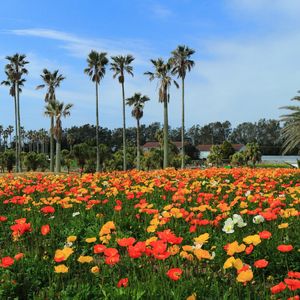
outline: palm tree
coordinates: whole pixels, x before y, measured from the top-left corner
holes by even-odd
[[[284,140],[283,147],[283,154],[285,154],[300,145],[300,106],[290,105],[291,106],[285,106],[280,108],[282,109],[286,109],[291,111],[291,113],[290,114],[286,114],[281,116],[281,121],[285,122],[285,124],[282,130],[282,136]],[[291,100],[296,101],[300,101],[300,96],[296,96]],[[300,91],[297,92],[300,93]]]
[[[10,83],[11,89],[14,89],[14,92],[10,91],[10,94],[14,96],[16,101],[15,107],[17,118],[16,130],[17,134],[17,149],[16,153],[17,155],[16,168],[16,172],[21,171],[21,161],[20,157],[21,149],[21,133],[20,110],[20,99],[19,95],[21,91],[20,86],[23,86],[26,80],[21,76],[27,75],[28,71],[24,66],[30,62],[25,61],[26,55],[16,53],[12,56],[7,56],[6,59],[10,62],[5,67],[7,77]]]
[[[12,143],[11,136],[14,131],[14,127],[11,125],[9,125],[7,129],[10,141],[10,149],[12,145]]]
[[[111,70],[115,72],[114,73],[113,78],[116,78],[118,76],[119,83],[121,84],[122,88],[123,111],[123,170],[125,171],[127,166],[126,161],[126,130],[125,109],[125,92],[124,88],[125,76],[124,77],[125,73],[126,72],[132,76],[133,76],[133,68],[130,64],[134,61],[134,57],[130,55],[125,55],[127,56],[113,56],[110,58],[114,61],[111,64]]]
[[[49,70],[45,69],[44,69],[42,74],[40,75],[44,82],[44,84],[42,84],[36,87],[36,89],[41,89],[47,87],[47,91],[44,99],[46,103],[54,102],[56,101],[56,97],[55,92],[57,87],[58,88],[59,87],[61,82],[65,79],[62,74],[58,74],[59,70],[55,70],[52,74]],[[54,130],[53,131],[54,125],[54,117],[51,117],[50,130],[50,171],[53,172],[54,170],[54,138],[53,134]]]
[[[2,143],[1,139],[3,134],[3,130],[4,130],[2,125],[0,125],[0,150],[1,152]]]
[[[51,117],[55,118],[55,125],[53,128],[53,134],[55,138],[56,142],[56,155],[55,168],[55,172],[61,172],[61,150],[62,128],[62,124],[61,119],[62,117],[66,117],[70,115],[70,109],[72,108],[73,104],[65,104],[62,102],[54,101],[50,101],[45,107],[45,115]]]
[[[96,91],[96,147],[97,151],[96,166],[96,172],[100,172],[100,161],[99,140],[99,121],[98,100],[98,87],[105,74],[105,68],[108,63],[108,60],[106,56],[108,54],[104,52],[99,52],[99,53],[93,50],[92,50],[88,56],[87,60],[88,66],[88,67],[84,69],[84,73],[85,73],[90,76],[91,80],[95,83]]]
[[[182,84],[182,117],[181,140],[182,155],[181,164],[181,168],[184,168],[184,154],[185,156],[184,147],[185,124],[185,95],[185,91],[184,87],[185,79],[187,71],[189,72],[195,64],[193,60],[190,59],[191,55],[192,55],[196,52],[194,50],[189,48],[189,47],[183,45],[179,45],[172,53],[171,62],[172,60],[172,74],[178,76],[178,78],[181,78]]]
[[[4,146],[5,152],[7,148],[7,144],[8,132],[6,128],[3,132],[3,133]]]
[[[149,80],[151,81],[158,78],[159,84],[159,102],[162,102],[164,105],[164,129],[163,127],[164,133],[164,161],[163,166],[164,168],[168,167],[168,104],[170,97],[169,90],[172,83],[173,82],[177,88],[179,87],[176,81],[171,78],[171,70],[172,68],[170,60],[166,63],[160,58],[156,60],[150,59],[154,67],[154,72],[145,72],[144,74],[149,76]]]
[[[4,85],[9,87],[9,94],[14,98],[15,118],[15,154],[16,168],[16,172],[20,172],[20,151],[21,151],[18,145],[19,144],[19,140],[18,117],[18,110],[17,99],[16,86],[18,86],[18,90],[19,94],[22,90],[21,87],[24,85],[25,79],[20,78],[17,84],[15,79],[16,77],[16,73],[12,70],[10,65],[8,63],[5,68],[5,73],[7,77],[7,79],[1,82],[1,85]],[[8,60],[11,57],[7,57]]]
[[[132,97],[126,100],[126,104],[130,106],[133,106],[132,112],[132,116],[136,118],[137,122],[137,169],[140,170],[140,132],[140,120],[143,116],[143,110],[145,102],[150,100],[148,96],[143,96],[139,93],[135,93]]]

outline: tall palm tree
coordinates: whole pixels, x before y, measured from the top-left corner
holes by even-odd
[[[84,73],[86,73],[91,79],[95,84],[96,92],[96,149],[97,153],[96,164],[96,172],[100,172],[100,162],[99,139],[99,124],[98,93],[98,87],[105,74],[105,70],[107,63],[108,65],[107,53],[103,52],[99,52],[92,50],[89,54],[87,59],[88,67],[84,69]]]
[[[55,124],[53,128],[53,132],[56,142],[56,153],[55,168],[55,172],[61,172],[61,150],[62,130],[62,124],[61,119],[62,117],[66,117],[70,115],[70,109],[72,108],[73,104],[65,104],[62,102],[54,101],[50,101],[45,107],[45,115],[51,117],[55,118]]]
[[[1,139],[3,134],[3,130],[4,130],[2,125],[0,125],[0,152],[1,150],[2,144],[2,140]]]
[[[284,126],[282,130],[282,136],[284,140],[283,147],[283,154],[285,154],[300,145],[300,106],[292,105],[288,106],[281,107],[281,109],[286,109],[291,111],[291,113],[290,114],[286,114],[281,116],[281,121],[285,122]],[[296,101],[300,101],[300,96],[296,96],[291,100]],[[300,93],[300,91],[297,92]]]
[[[172,53],[171,62],[172,60],[172,74],[178,76],[178,78],[181,78],[182,84],[181,86],[182,90],[182,117],[181,140],[182,155],[181,164],[181,168],[184,168],[184,154],[185,156],[184,147],[185,125],[185,81],[186,73],[190,71],[194,65],[194,61],[189,58],[196,52],[194,50],[189,48],[189,47],[183,45],[179,45]]]
[[[140,170],[140,120],[143,116],[143,110],[145,102],[151,100],[146,95],[142,96],[141,93],[135,93],[131,98],[126,99],[126,104],[130,106],[133,106],[132,112],[132,116],[137,120],[137,169]]]
[[[14,131],[14,127],[11,125],[9,125],[7,129],[10,141],[10,149],[12,145],[12,143],[11,136]]]
[[[9,62],[5,67],[5,73],[8,78],[0,83],[9,87],[9,91],[10,95],[14,98],[15,114],[15,132],[16,132],[15,136],[16,144],[15,142],[16,148],[15,150],[16,154],[16,172],[21,171],[21,160],[20,156],[21,150],[21,142],[20,108],[19,94],[23,91],[21,88],[26,80],[22,76],[29,74],[25,66],[29,62],[25,60],[26,56],[17,53],[12,56],[7,56],[6,58]]]
[[[172,68],[170,59],[166,63],[160,58],[156,60],[150,60],[154,68],[154,72],[145,72],[144,74],[149,76],[149,80],[151,81],[158,78],[159,92],[159,102],[162,102],[164,106],[164,129],[163,127],[164,133],[164,157],[163,166],[164,168],[168,167],[168,104],[170,97],[169,90],[172,83],[174,83],[177,88],[179,87],[177,82],[171,78],[171,72]]]
[[[134,58],[132,55],[127,55],[125,56],[113,56],[110,58],[114,61],[111,64],[111,70],[115,72],[114,73],[113,78],[116,78],[118,76],[119,83],[121,84],[122,88],[123,111],[123,170],[125,171],[127,166],[126,163],[126,122],[125,117],[126,119],[125,112],[125,91],[124,87],[125,77],[125,72],[126,72],[132,76],[133,76],[133,68],[130,64],[133,62]]]
[[[46,87],[47,89],[44,99],[46,103],[55,102],[56,100],[56,93],[55,95],[56,89],[60,86],[61,82],[66,78],[61,74],[58,74],[59,70],[55,70],[52,74],[49,70],[45,69],[44,69],[42,74],[40,75],[44,82],[44,84],[39,85],[35,88],[37,89],[41,89]],[[53,134],[54,130],[53,131],[54,125],[54,117],[51,117],[50,124],[50,171],[53,172],[54,170],[54,138]]]

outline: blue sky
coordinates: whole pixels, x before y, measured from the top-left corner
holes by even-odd
[[[166,59],[172,50],[179,44],[185,44],[197,51],[194,57],[196,65],[186,79],[186,127],[196,124],[204,125],[209,122],[230,120],[234,126],[245,121],[257,121],[261,118],[278,118],[283,113],[278,107],[290,104],[289,100],[300,90],[300,0],[294,0],[125,0],[116,0],[104,1],[88,0],[40,1],[35,0],[25,1],[10,0],[1,4],[0,17],[0,80],[5,79],[4,68],[6,63],[5,56],[18,52],[26,54],[29,61],[29,73],[25,87],[21,96],[22,124],[28,129],[48,128],[49,120],[43,116],[43,90],[36,91],[35,87],[41,83],[40,74],[44,67],[52,70],[59,69],[66,78],[57,92],[57,98],[62,101],[74,103],[71,118],[64,120],[63,125],[67,127],[89,123],[95,123],[95,104],[94,87],[83,71],[86,65],[86,57],[91,49],[106,52],[110,55],[131,54],[137,58],[133,63],[135,76],[126,78],[125,92],[128,97],[137,91],[147,95],[152,99],[146,105],[142,122],[147,124],[163,120],[163,107],[157,100],[157,86],[155,82],[151,82],[142,74],[153,69],[148,59],[161,57]],[[117,80],[113,80],[111,71],[108,69],[105,77],[100,86],[100,126],[113,128],[122,126],[121,103],[121,88]],[[14,123],[13,102],[6,87],[0,86],[0,123],[6,126]],[[173,128],[181,125],[181,115],[180,90],[172,88],[169,111],[169,123]],[[127,126],[135,126],[135,121],[127,108]]]

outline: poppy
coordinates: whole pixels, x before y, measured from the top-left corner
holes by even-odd
[[[259,259],[261,260],[258,260],[254,262],[254,266],[257,268],[265,268],[269,263],[268,261],[264,259]]]
[[[183,272],[180,268],[173,268],[167,271],[169,272],[166,273],[169,278],[175,281],[179,280]]]
[[[101,244],[98,244],[94,245],[94,253],[96,254],[103,253],[106,248],[106,246]]]
[[[118,288],[125,287],[129,286],[128,285],[128,278],[124,278],[120,279],[117,285]]]
[[[3,257],[1,260],[0,267],[7,268],[12,265],[14,264],[14,259],[8,256],[7,257]]]
[[[293,250],[293,246],[291,245],[287,245],[283,244],[281,245],[280,245],[276,248],[281,252],[289,252]]]
[[[286,289],[286,285],[282,282],[280,282],[280,283],[272,287],[271,286],[271,290],[270,288],[272,294],[276,294],[281,292]]]
[[[261,239],[268,239],[272,236],[271,232],[267,231],[261,231],[263,232],[259,232],[259,235]]]
[[[136,241],[135,238],[131,237],[128,238],[118,239],[117,242],[119,246],[124,247],[132,246],[135,242]]]
[[[50,206],[46,206],[42,208],[39,210],[45,214],[51,214],[55,212],[55,211],[54,207]]]
[[[43,225],[41,228],[41,234],[45,236],[46,235],[50,232],[50,227],[47,223],[47,225]]]

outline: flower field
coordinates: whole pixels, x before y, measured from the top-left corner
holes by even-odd
[[[83,175],[49,175],[34,173],[16,177],[9,175],[0,178],[0,299],[112,299],[299,299],[300,289],[300,171],[289,169],[214,169],[177,171],[170,169],[161,171],[143,172],[134,171]]]

